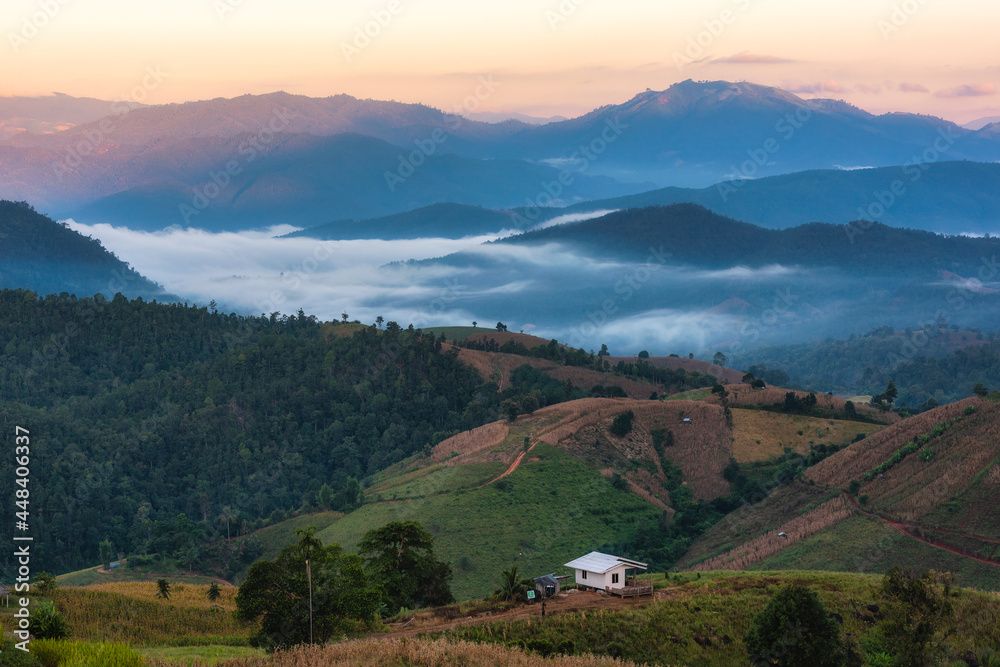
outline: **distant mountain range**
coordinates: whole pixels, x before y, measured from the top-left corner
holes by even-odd
[[[50,134],[21,133],[0,141],[0,197],[29,201],[60,217],[72,215],[85,222],[107,222],[145,228],[174,224],[233,229],[288,222],[308,226],[349,218],[375,218],[445,201],[498,208],[551,203],[558,205],[649,190],[654,184],[701,188],[729,178],[750,179],[805,170],[895,166],[919,161],[968,160],[986,162],[1000,161],[1000,124],[971,130],[935,117],[896,113],[876,116],[840,101],[803,99],[776,88],[746,83],[684,81],[664,91],[647,91],[622,104],[603,107],[578,118],[538,125],[511,120],[493,124],[471,120],[422,105],[356,99],[345,94],[319,99],[281,93],[146,107],[111,115]],[[182,220],[174,211],[206,189],[214,194],[191,220]],[[971,187],[957,192],[955,201],[979,196]],[[891,212],[908,224],[905,205]],[[619,182],[592,180],[598,175],[614,177]]]
[[[118,108],[138,108],[146,105],[133,102],[125,103],[89,98],[79,98],[60,93],[43,96],[14,96],[0,97],[0,141],[21,133],[45,134],[63,131],[79,125],[95,121],[112,113]]]
[[[335,221],[288,234],[288,238],[303,237],[323,240],[378,239],[410,239],[436,237],[453,238],[489,234],[516,227],[513,211],[498,211],[480,207],[457,204],[435,204],[427,207],[379,218],[357,221],[350,219]]]
[[[165,293],[163,288],[139,274],[106,249],[95,239],[86,237],[38,213],[25,202],[0,201],[0,289],[29,289],[42,296],[65,292],[82,297],[101,293],[109,299],[119,292],[131,298],[140,297],[167,300],[177,298]]]
[[[913,165],[854,170],[815,170],[751,180],[724,181],[703,190],[671,187],[612,199],[585,202],[565,208],[547,210],[536,220],[545,220],[570,213],[688,203],[699,204],[720,214],[765,227],[779,229],[814,222],[844,224],[859,220],[876,220],[887,225],[952,234],[995,234],[1000,232],[1000,164],[968,162],[939,162],[925,167]]]
[[[677,205],[624,210],[580,222],[551,226],[408,267],[414,284],[429,282],[446,270],[459,279],[464,289],[455,296],[453,308],[472,313],[490,313],[515,329],[530,323],[535,330],[577,346],[606,342],[613,350],[630,349],[661,339],[695,350],[718,349],[732,355],[768,341],[806,341],[861,332],[892,322],[896,327],[918,329],[941,316],[951,325],[993,328],[1000,317],[999,239],[950,236],[871,223],[860,227],[815,223],[774,231],[721,216],[697,205]],[[405,306],[404,296],[386,306]],[[648,348],[653,355],[676,351]]]

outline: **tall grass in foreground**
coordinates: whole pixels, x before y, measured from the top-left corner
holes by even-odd
[[[634,662],[591,656],[561,656],[547,659],[535,654],[526,654],[522,650],[503,646],[456,641],[417,639],[399,639],[389,640],[367,639],[320,647],[303,647],[267,656],[259,656],[221,661],[217,663],[218,667],[356,667],[361,664],[367,667],[400,667],[414,665],[433,665],[437,667],[465,667],[471,665],[478,667],[638,667]],[[146,664],[150,667],[167,667],[171,664],[153,659]]]
[[[43,667],[143,667],[145,663],[143,657],[124,644],[111,643],[103,644],[94,644],[86,642],[62,640],[33,640],[30,645],[30,651]]]
[[[72,638],[84,640],[127,643],[132,645],[221,644],[245,643],[250,632],[247,627],[235,621],[231,612],[224,609],[187,606],[182,596],[177,600],[147,600],[122,593],[78,588],[59,588],[52,595],[69,626]]]

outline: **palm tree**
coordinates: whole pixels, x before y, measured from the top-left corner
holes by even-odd
[[[156,583],[157,585],[157,592],[156,597],[163,599],[170,599],[170,586],[169,582],[165,579],[158,579]]]
[[[532,587],[534,582],[530,579],[520,579],[518,575],[517,566],[515,565],[509,570],[502,572],[501,577],[499,593],[502,600],[508,601],[516,599],[524,595],[527,590]]]
[[[210,601],[214,602],[221,596],[221,592],[220,588],[217,583],[212,583],[207,592],[207,596]]]
[[[230,531],[230,523],[235,521],[237,517],[234,511],[228,506],[224,506],[219,516],[220,519],[226,522],[227,530],[227,541],[231,540]]]

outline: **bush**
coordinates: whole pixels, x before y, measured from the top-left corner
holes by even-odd
[[[801,665],[809,665],[813,667],[839,667],[844,664],[846,657],[840,637],[840,627],[825,609],[814,591],[800,585],[790,585],[781,589],[771,600],[765,609],[754,618],[753,626],[744,639],[751,661],[755,665],[778,665],[784,667],[797,667]]]
[[[40,664],[36,657],[30,653],[27,653],[16,648],[14,639],[7,636],[4,632],[0,632],[0,666],[5,667],[36,667]]]
[[[69,636],[69,629],[65,620],[52,602],[42,602],[30,616],[29,629],[33,637],[39,639],[61,639]]]
[[[633,425],[634,415],[633,411],[630,410],[617,415],[613,421],[610,431],[615,435],[621,437],[625,436],[633,430]]]

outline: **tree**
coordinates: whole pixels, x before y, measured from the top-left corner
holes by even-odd
[[[496,331],[501,332],[505,332],[508,330],[506,325],[499,321],[498,321],[496,325]]]
[[[381,329],[382,325],[383,324],[385,320],[384,320],[383,316],[380,315],[375,318],[375,322],[378,328]]]
[[[157,579],[156,586],[157,584],[157,590],[156,597],[158,598],[167,600],[170,599],[170,586],[169,582],[165,579]]]
[[[227,533],[227,541],[231,540],[230,529],[230,523],[236,521],[237,517],[236,513],[228,505],[223,507],[221,512],[219,518],[226,523]]]
[[[508,570],[502,572],[501,575],[500,585],[497,594],[502,600],[509,601],[521,598],[529,588],[533,587],[533,581],[530,579],[524,579],[519,576],[516,564]]]
[[[354,554],[344,554],[339,545],[324,546],[315,536],[315,528],[296,531],[300,541],[284,548],[275,560],[262,560],[252,564],[246,579],[237,592],[235,617],[242,622],[257,623],[257,631],[251,638],[252,644],[269,650],[310,642],[310,589],[305,566],[308,560],[312,582],[312,611],[314,640],[323,644],[333,636],[371,629],[382,596],[365,571],[361,558]]]
[[[48,595],[57,588],[58,585],[55,576],[45,571],[40,571],[35,576],[34,590],[43,595]]]
[[[348,320],[349,315],[345,312],[343,312],[341,316],[343,324],[344,322],[345,324]]]
[[[615,417],[610,428],[611,433],[617,436],[622,437],[630,433],[633,429],[634,412],[631,410],[621,413]]]
[[[643,350],[638,353],[637,357],[640,359],[647,359],[650,357],[650,353],[646,350]]]
[[[977,396],[981,397],[985,397],[989,395],[989,391],[987,387],[982,383],[977,383],[973,389],[973,393]]]
[[[823,606],[817,594],[808,588],[798,585],[788,585],[772,597],[766,608],[755,617],[751,628],[744,640],[753,665],[778,665],[784,667],[797,667],[805,665],[817,667],[838,667],[844,664],[846,656],[840,637],[840,627]]]
[[[110,568],[110,564],[114,558],[113,551],[113,545],[110,540],[105,540],[99,543],[99,558],[102,564],[106,568]]]
[[[713,363],[718,366],[723,366],[726,364],[727,358],[721,351],[717,351],[713,357]]]
[[[368,531],[358,544],[358,552],[364,560],[367,572],[383,587],[385,600],[391,610],[448,604],[454,600],[450,590],[452,570],[450,565],[436,559],[433,550],[433,537],[417,521],[389,522],[381,528]]]
[[[893,566],[884,576],[880,591],[883,602],[883,620],[880,625],[898,665],[902,667],[920,667],[929,663],[944,637],[939,630],[940,623],[954,614],[950,599],[951,575],[943,575],[930,571],[919,574]]]
[[[757,379],[753,373],[747,372],[742,376],[741,383],[750,385]]]
[[[477,327],[477,321],[473,321],[472,324],[474,329],[475,328]]]
[[[214,602],[218,600],[221,595],[221,590],[218,584],[213,582],[207,591],[207,596],[210,602]]]
[[[597,356],[600,357],[605,357],[610,356],[610,353],[607,345],[606,344],[602,344]]]

